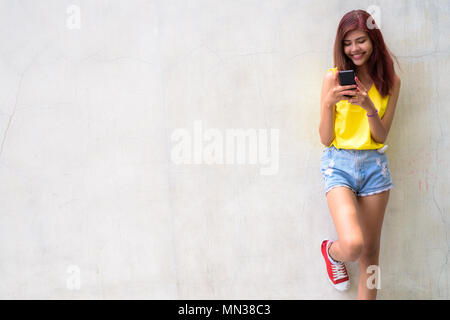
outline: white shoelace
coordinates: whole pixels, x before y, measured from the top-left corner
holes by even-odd
[[[345,265],[342,263],[341,263],[334,265],[333,263],[331,266],[333,275],[334,281],[344,278],[348,277],[347,276],[345,268]]]

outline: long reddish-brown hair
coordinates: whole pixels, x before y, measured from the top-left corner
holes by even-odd
[[[390,52],[385,43],[381,31],[370,14],[363,10],[354,10],[345,14],[342,18],[338,26],[334,47],[334,63],[338,70],[356,70],[357,67],[350,58],[345,55],[343,47],[343,40],[349,31],[360,30],[367,33],[372,42],[373,50],[372,54],[367,62],[368,72],[374,83],[377,89],[383,97],[390,93],[394,83],[394,78],[395,72],[393,62],[391,55],[395,58],[398,65],[398,59]],[[369,23],[372,23],[370,29],[367,25],[367,21],[370,17]]]

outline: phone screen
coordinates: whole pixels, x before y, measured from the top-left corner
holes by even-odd
[[[356,85],[355,79],[354,81],[355,75],[354,70],[345,70],[343,71],[339,71],[339,81],[341,86],[352,85]],[[346,97],[351,98],[352,96],[347,95],[343,95]],[[353,89],[351,90],[355,90],[357,89]]]

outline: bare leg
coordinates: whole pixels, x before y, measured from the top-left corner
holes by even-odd
[[[330,190],[326,195],[329,209],[339,238],[329,247],[329,253],[332,259],[339,261],[357,261],[363,247],[363,236],[362,231],[359,225],[358,214],[358,204],[356,196],[352,190],[346,187],[337,187]]]
[[[357,198],[360,210],[359,215],[360,224],[364,239],[364,246],[358,260],[359,268],[358,299],[369,299],[376,300],[377,290],[371,280],[372,289],[368,286],[367,281],[369,277],[375,278],[375,275],[371,275],[373,271],[367,272],[369,266],[375,266],[379,268],[379,260],[380,242],[382,225],[385,212],[389,197],[389,190],[374,195]],[[375,272],[379,272],[379,269]]]

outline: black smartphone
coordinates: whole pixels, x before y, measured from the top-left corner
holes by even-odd
[[[352,85],[356,85],[355,76],[354,70],[346,70],[342,71],[339,71],[339,81],[341,86]],[[351,98],[352,96],[347,95],[343,95],[346,97]],[[357,90],[355,89],[349,89],[352,90]]]

